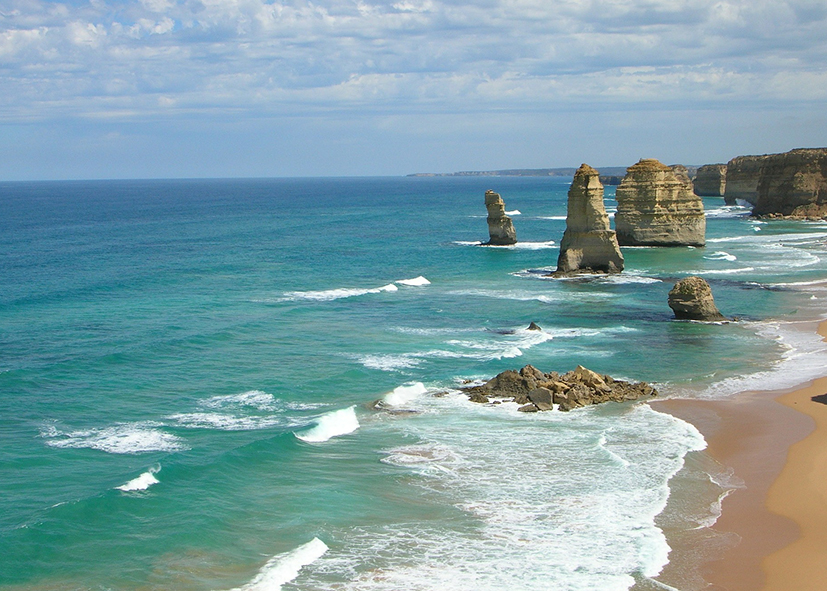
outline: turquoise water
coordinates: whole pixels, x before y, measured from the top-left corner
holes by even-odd
[[[625,248],[626,270],[622,276],[560,280],[544,277],[555,267],[570,178],[392,178],[354,179],[120,181],[0,184],[0,587],[12,589],[503,589],[624,589],[658,575],[669,549],[655,520],[670,493],[668,482],[704,440],[690,425],[641,405],[607,405],[574,412],[523,415],[512,406],[471,405],[455,387],[530,363],[546,371],[567,371],[579,364],[619,377],[657,382],[665,395],[711,397],[806,380],[825,365],[823,347],[799,324],[820,317],[827,269],[827,224],[749,220],[746,209],[709,199],[706,249]],[[716,325],[672,321],[665,295],[678,278],[698,273],[711,282],[719,308],[740,322]],[[506,248],[479,247],[486,237],[484,190],[498,190],[512,213],[520,244]],[[711,524],[721,489],[685,516],[689,523]],[[390,406],[412,413],[374,412],[370,403],[384,397]],[[544,328],[543,334],[524,330],[532,320]],[[613,188],[608,187],[607,208],[613,210]]]

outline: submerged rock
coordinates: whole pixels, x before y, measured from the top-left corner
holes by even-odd
[[[708,321],[717,321],[726,320],[715,305],[711,289],[708,283],[700,277],[693,276],[679,280],[668,294],[668,304],[678,319]]]
[[[693,183],[693,189],[695,194],[701,196],[724,196],[727,179],[727,164],[710,164],[699,167]]]
[[[561,376],[556,372],[544,373],[528,364],[519,371],[508,370],[499,374],[483,385],[463,389],[471,402],[488,403],[495,399],[508,399],[522,406],[518,410],[524,412],[532,412],[552,410],[555,403],[561,411],[567,411],[580,407],[612,401],[621,402],[657,396],[657,390],[645,382],[632,383],[614,379],[610,376],[599,374],[581,366]]]
[[[618,207],[615,220],[618,243],[622,246],[704,246],[706,224],[702,200],[691,191],[691,183],[685,174],[678,175],[669,167],[654,159],[643,159],[627,169],[627,173],[616,192]]]
[[[505,214],[505,207],[504,202],[499,194],[493,191],[489,190],[485,194],[485,203],[488,214],[487,220],[489,231],[489,241],[485,244],[490,245],[511,245],[517,243],[516,233],[511,218]]]
[[[586,164],[582,164],[575,175],[568,193],[566,228],[560,246],[556,275],[566,275],[581,272],[606,273],[618,273],[622,271],[624,262],[615,233],[610,228],[609,219],[604,206],[604,188],[599,179],[598,171]]]

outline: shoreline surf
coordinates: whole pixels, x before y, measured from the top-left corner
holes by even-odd
[[[669,563],[658,578],[666,583],[685,577],[688,570],[695,569],[710,590],[742,591],[796,589],[820,589],[827,570],[823,561],[824,525],[827,521],[827,504],[815,487],[826,480],[827,443],[827,407],[811,399],[827,392],[827,376],[779,390],[742,392],[726,399],[702,399],[676,398],[650,402],[653,407],[693,424],[704,436],[709,447],[703,452],[731,471],[741,482],[721,501],[721,515],[708,532],[664,531],[672,549]],[[699,556],[696,551],[699,542],[708,541],[710,536],[718,540],[716,555]],[[823,341],[827,339],[827,320],[811,324]]]

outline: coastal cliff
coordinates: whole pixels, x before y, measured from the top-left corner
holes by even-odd
[[[710,164],[699,167],[693,185],[693,189],[696,195],[703,196],[722,196],[725,194],[727,179],[727,164]]]
[[[763,166],[768,156],[749,155],[751,156],[739,156],[730,160],[726,166],[726,182],[724,195],[725,203],[729,205],[735,205],[737,200],[743,200],[754,205],[757,199],[758,186]]]
[[[679,176],[669,167],[654,159],[643,159],[627,169],[627,173],[616,192],[618,206],[615,221],[618,243],[623,246],[703,246],[705,242],[705,221],[703,203],[692,191],[688,177]]]
[[[798,149],[785,153],[765,157],[762,166],[762,170],[757,187],[757,196],[754,203],[753,216],[778,215],[799,218],[820,219],[827,215],[827,148],[815,148],[813,149]]]
[[[622,272],[624,261],[617,240],[615,232],[610,229],[609,219],[604,206],[604,188],[599,179],[599,172],[585,163],[576,172],[568,194],[566,229],[561,241],[556,274],[564,275],[582,272],[617,273]]]
[[[485,203],[488,213],[487,220],[489,231],[489,238],[488,245],[511,245],[517,243],[516,232],[510,217],[505,214],[505,205],[500,195],[494,191],[488,190],[485,194]]]

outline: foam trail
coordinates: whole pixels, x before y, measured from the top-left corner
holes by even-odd
[[[251,581],[239,588],[234,589],[231,591],[280,591],[283,585],[290,582],[298,576],[302,568],[314,562],[327,552],[328,546],[316,537],[311,541],[289,552],[277,555],[268,560],[258,573]]]
[[[355,413],[355,405],[344,409],[330,412],[319,417],[315,426],[308,430],[301,433],[295,433],[295,436],[299,439],[306,442],[324,442],[334,437],[351,433],[360,427],[360,425]]]
[[[408,279],[396,281],[396,283],[403,285],[410,286],[422,286],[429,285],[432,283],[423,276],[419,276],[412,279]]]
[[[160,471],[160,464],[158,466],[151,468],[146,472],[122,485],[115,488],[125,492],[142,491],[147,489],[151,486],[158,483],[160,481],[153,475]]]
[[[393,283],[376,288],[367,289],[351,288],[341,288],[328,290],[314,291],[300,291],[286,292],[282,301],[308,300],[313,301],[331,301],[339,299],[362,296],[369,294],[375,294],[383,292],[393,292],[398,291],[398,287]]]
[[[519,210],[514,210],[510,211],[505,211],[504,213],[507,215],[512,216],[521,215],[521,211]]]
[[[412,384],[400,386],[384,396],[383,401],[389,405],[394,406],[401,406],[413,400],[417,397],[427,392],[427,389],[422,382],[417,382]]]

